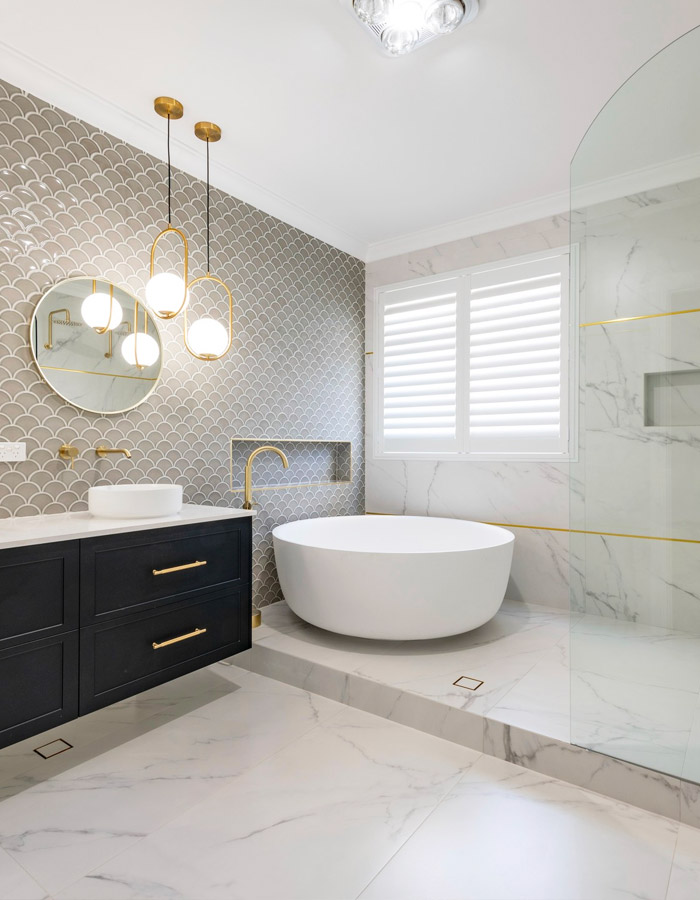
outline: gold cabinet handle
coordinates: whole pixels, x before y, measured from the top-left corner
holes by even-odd
[[[207,561],[195,561],[195,562],[188,564],[158,570],[154,568],[152,571],[154,576],[177,572],[207,565]]]
[[[196,628],[194,631],[178,637],[158,643],[153,641],[152,646],[154,650],[162,648],[200,635],[206,633],[207,629],[205,628]]]

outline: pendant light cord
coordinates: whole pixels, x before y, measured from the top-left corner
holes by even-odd
[[[207,139],[206,144],[206,232],[207,236],[206,240],[207,244],[207,275],[210,275],[210,172],[209,139]]]
[[[170,122],[171,118],[168,113],[167,120],[167,155],[168,177],[168,226],[171,227],[171,165],[170,142]]]

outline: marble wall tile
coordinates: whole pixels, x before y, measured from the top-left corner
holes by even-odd
[[[148,401],[125,415],[99,416],[72,408],[49,389],[35,369],[27,339],[27,328],[36,302],[49,286],[70,275],[103,276],[143,300],[151,242],[162,227],[166,210],[164,163],[6,83],[0,81],[0,441],[27,441],[28,460],[0,468],[0,518],[86,509],[86,492],[91,485],[123,482],[174,481],[183,485],[186,502],[228,506],[241,502],[228,488],[231,437],[352,440],[356,472],[352,485],[266,491],[254,527],[253,579],[256,604],[264,605],[280,598],[270,534],[275,524],[299,517],[361,513],[364,501],[363,320],[364,263],[220,191],[212,189],[212,269],[230,285],[234,298],[235,339],[231,353],[223,361],[204,364],[194,361],[183,347],[180,320],[158,323],[164,358],[163,376]],[[205,265],[204,182],[173,169],[174,224],[185,228],[190,242],[191,273],[200,273]],[[100,441],[127,443],[134,455],[130,461],[97,460],[90,450]],[[81,452],[73,471],[56,457],[62,442],[71,441]],[[161,244],[164,264],[180,265],[179,253]]]
[[[373,453],[373,421],[374,409],[372,356],[368,356],[367,370],[366,429],[367,463],[366,506],[368,511],[398,514],[431,515],[540,526],[544,528],[568,528],[568,464],[543,462],[483,462],[376,459]],[[374,346],[374,291],[379,286],[494,261],[569,244],[569,219],[568,214],[529,223],[368,264],[366,279],[366,347],[371,352]],[[517,530],[512,576],[507,596],[564,608],[569,605],[566,542],[554,532]]]

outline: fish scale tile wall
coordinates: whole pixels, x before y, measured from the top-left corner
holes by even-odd
[[[235,338],[231,354],[220,362],[202,363],[188,355],[181,340],[181,321],[159,322],[164,354],[163,376],[152,396],[139,407],[123,415],[101,416],[83,412],[65,403],[47,387],[35,367],[28,343],[28,325],[36,302],[47,287],[69,275],[105,276],[143,299],[152,240],[165,223],[164,163],[0,80],[0,441],[27,441],[28,459],[23,463],[0,465],[0,518],[86,509],[86,492],[91,485],[125,482],[174,481],[183,485],[187,502],[237,506],[242,496],[229,493],[229,458],[231,437],[352,440],[355,480],[349,485],[267,491],[257,497],[261,504],[254,526],[254,599],[262,606],[281,598],[272,553],[271,529],[279,522],[300,518],[361,512],[364,494],[363,411],[364,263],[218,190],[212,190],[212,270],[232,287],[235,306]],[[184,228],[191,244],[191,276],[205,272],[204,183],[175,169],[173,181],[173,224]],[[101,441],[131,448],[133,460],[97,460],[92,449]],[[56,454],[62,442],[71,442],[81,450],[73,471]],[[177,265],[180,250],[173,245],[163,256]],[[218,312],[227,313],[223,297]]]

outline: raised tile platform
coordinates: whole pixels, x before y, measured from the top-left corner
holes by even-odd
[[[419,642],[370,641],[333,634],[302,622],[283,602],[264,609],[262,626],[254,632],[254,647],[236,658],[237,663],[254,671],[400,723],[696,826],[700,826],[700,719],[696,712],[700,687],[700,637],[592,616],[576,616],[546,607],[506,601],[494,620],[476,631],[447,639]],[[615,748],[633,762],[626,762],[606,754]],[[570,680],[570,648],[573,652],[575,677]],[[573,688],[575,717],[570,716],[570,692]],[[682,772],[683,777],[666,775],[655,769]],[[592,750],[576,745],[585,742]]]

